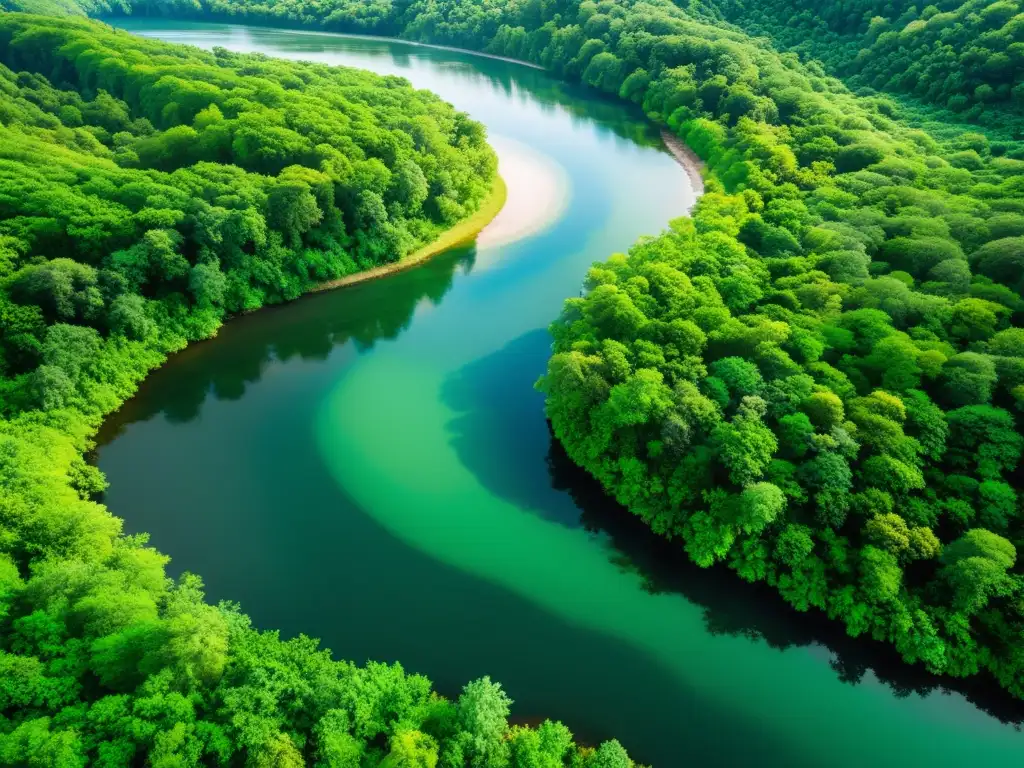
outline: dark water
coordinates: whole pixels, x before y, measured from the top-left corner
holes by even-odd
[[[1020,757],[1024,738],[1011,724],[1022,711],[1001,696],[962,687],[953,693],[866,643],[847,641],[827,623],[786,610],[771,592],[743,585],[730,572],[693,569],[678,548],[656,539],[598,493],[551,442],[533,383],[545,365],[550,343],[544,328],[579,287],[587,266],[682,213],[694,198],[685,175],[657,145],[655,133],[637,114],[518,65],[394,42],[192,23],[137,21],[128,28],[170,40],[352,65],[404,76],[470,112],[500,141],[516,141],[559,167],[571,190],[568,204],[553,226],[507,246],[451,251],[407,273],[254,314],[229,324],[214,341],[194,346],[156,373],[105,429],[98,462],[112,483],[107,502],[131,532],[149,531],[156,546],[173,557],[172,569],[200,572],[212,597],[239,600],[259,626],[321,637],[341,658],[395,660],[430,677],[446,694],[483,673],[503,681],[521,718],[558,717],[589,742],[618,736],[636,758],[662,767],[690,764],[787,766],[992,765]]]

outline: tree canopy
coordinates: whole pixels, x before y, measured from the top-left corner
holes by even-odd
[[[1024,539],[1020,502],[1024,373],[1021,267],[1024,263],[1024,147],[981,131],[922,126],[889,98],[853,92],[821,67],[739,30],[744,16],[726,6],[661,0],[600,0],[357,2],[353,0],[138,0],[137,9],[395,35],[521,58],[634,103],[691,147],[707,165],[707,190],[691,215],[594,268],[553,326],[554,352],[541,386],[551,423],[569,455],[658,533],[673,538],[701,566],[724,562],[746,580],[771,583],[796,609],[824,611],[854,635],[871,635],[934,672],[966,677],[986,670],[1014,695],[1024,696],[1024,583],[1016,554]],[[336,663],[303,638],[290,643],[253,631],[235,607],[206,605],[195,577],[167,582],[161,557],[93,501],[104,480],[80,458],[99,416],[116,406],[165,352],[213,332],[223,314],[298,295],[311,282],[396,257],[467,211],[483,194],[494,165],[478,125],[397,80],[218,51],[207,54],[131,38],[81,21],[0,18],[0,173],[4,445],[0,458],[0,622],[5,683],[0,757],[9,762],[129,764],[140,751],[160,759],[262,764],[629,765],[620,744],[576,748],[562,725],[507,728],[508,697],[489,679],[472,684],[455,704],[432,696],[425,681],[393,667]],[[821,7],[830,34],[863,34],[875,39],[860,63],[874,88],[908,91],[978,121],[991,104],[1015,103],[1016,6],[1011,2],[905,9],[871,2]],[[985,29],[974,44],[939,46]],[[955,59],[964,81],[948,78]]]
[[[32,766],[428,766],[598,766],[605,752],[576,744],[566,726],[547,720],[535,728],[508,725],[510,697],[488,678],[470,683],[454,702],[437,695],[426,678],[389,664],[340,662],[306,636],[284,641],[276,633],[256,631],[237,605],[207,603],[199,576],[167,577],[167,558],[148,545],[146,536],[124,536],[121,523],[97,501],[107,485],[101,473],[82,458],[101,419],[131,394],[140,379],[171,351],[215,333],[224,316],[297,296],[320,281],[399,258],[475,209],[491,186],[496,164],[481,127],[429,93],[413,90],[404,80],[351,70],[198,50],[137,38],[88,21],[2,13],[0,20],[0,764]]]
[[[34,406],[89,405],[85,379],[45,352],[68,338],[67,325],[99,350],[133,344],[164,353],[214,333],[224,316],[296,297],[315,284],[404,256],[474,210],[489,190],[497,165],[480,126],[430,94],[412,90],[404,80],[351,70],[170,46],[81,21],[52,20],[7,14],[0,18],[0,181],[5,192],[0,200],[0,316],[0,363],[7,415]]]
[[[1024,7],[1016,0],[944,0],[928,4],[874,0],[823,3],[811,6],[790,0],[763,0],[753,3],[730,0],[710,0],[704,4],[708,13],[738,26],[749,33],[767,35],[778,46],[818,60],[853,86],[910,96],[926,104],[947,110],[962,120],[982,122],[997,128],[1012,129],[1016,138],[1024,137]],[[976,162],[971,154],[961,154],[956,162],[970,164]]]

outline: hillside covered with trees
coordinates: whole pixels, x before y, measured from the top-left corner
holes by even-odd
[[[284,641],[274,632],[257,632],[237,605],[206,603],[198,576],[166,577],[167,559],[139,536],[123,536],[121,522],[96,501],[106,482],[82,457],[98,424],[167,353],[212,334],[226,315],[295,297],[317,282],[400,257],[473,210],[491,187],[496,164],[481,127],[432,95],[411,89],[404,81],[357,71],[191,49],[137,38],[94,22],[0,14],[0,440],[0,764],[31,766],[361,766],[631,766],[618,742],[582,749],[563,725],[509,726],[509,697],[487,678],[469,683],[455,702],[437,696],[428,680],[394,665],[339,662],[307,637]]]
[[[832,72],[845,78],[853,86],[913,96],[928,104],[950,110],[960,118],[1005,128],[1008,119],[1018,137],[1024,136],[1024,7],[1014,0],[948,0],[926,4],[865,0],[827,3],[810,6],[790,0],[721,0],[710,4],[717,13],[751,34],[767,35],[777,46],[823,62]]]
[[[932,107],[950,111],[959,120],[974,121],[1024,137],[1024,7],[1016,0],[944,0],[926,5],[876,0],[825,3],[812,6],[792,0],[708,0],[675,4],[684,13],[676,14],[668,0],[616,3],[617,9],[631,8],[632,23],[666,13],[707,23],[711,39],[739,32],[747,46],[762,45],[754,36],[765,36],[780,50],[797,52],[804,60],[820,60],[829,73],[843,78],[851,88],[909,95]],[[299,0],[267,3],[244,0],[203,0],[198,4],[176,0],[141,0],[131,3],[81,3],[84,12],[96,14],[124,12],[214,16],[219,18],[403,36],[480,48],[506,44],[495,38],[499,26],[521,27],[526,31],[554,17],[572,23],[576,5],[599,19],[588,28],[585,23],[561,25],[580,27],[580,45],[609,32],[618,37],[610,21],[626,19],[594,3],[529,2],[512,4],[460,3],[448,13],[449,4],[417,1],[398,4],[334,0],[326,5]],[[610,19],[608,31],[596,26],[605,15]],[[2,0],[14,4],[26,0]]]

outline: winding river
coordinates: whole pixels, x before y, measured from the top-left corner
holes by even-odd
[[[545,329],[566,296],[577,294],[588,265],[663,227],[692,204],[696,192],[641,115],[524,65],[384,40],[197,23],[132,20],[123,27],[172,41],[355,66],[400,76],[436,92],[487,125],[510,183],[510,213],[474,246],[452,250],[410,271],[257,313],[228,324],[217,339],[188,349],[159,370],[105,427],[96,456],[111,482],[106,501],[131,532],[149,531],[152,543],[173,557],[172,570],[201,573],[212,599],[237,599],[260,627],[317,636],[341,658],[395,660],[430,677],[444,694],[485,673],[503,682],[520,718],[558,717],[586,742],[618,737],[638,760],[659,766],[704,765],[820,766],[997,765],[1024,755],[1023,709],[983,687],[946,687],[867,643],[848,641],[817,617],[795,615],[773,593],[743,584],[729,571],[700,571],[607,500],[569,463],[549,435],[534,382],[544,368],[550,343]]]

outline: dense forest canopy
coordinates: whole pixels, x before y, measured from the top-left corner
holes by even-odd
[[[776,45],[819,60],[854,86],[912,95],[929,104],[951,110],[962,119],[975,120],[1005,128],[1008,119],[1018,137],[1024,137],[1024,6],[1015,0],[940,0],[934,3],[921,3],[866,0],[809,5],[791,0],[715,0],[711,4],[720,15],[750,33],[768,35]]]
[[[76,399],[74,376],[47,361],[48,338],[73,330],[85,347],[114,338],[165,350],[211,334],[225,315],[296,297],[313,284],[401,257],[474,210],[490,188],[496,164],[481,127],[429,94],[413,91],[404,81],[350,70],[177,48],[70,20],[44,21],[9,15],[0,20],[0,98],[5,122],[0,129],[2,244],[0,312],[9,319],[0,338],[0,372],[6,375],[6,412],[37,404],[58,407]]]
[[[967,676],[986,669],[1016,695],[1024,694],[1022,587],[1015,552],[1024,537],[1019,504],[1020,404],[1024,401],[1024,330],[1017,328],[1024,254],[1024,146],[958,130],[935,136],[898,120],[889,99],[857,97],[820,68],[721,25],[707,9],[692,13],[658,0],[589,2],[332,4],[329,14],[300,2],[267,4],[212,0],[203,9],[227,17],[389,33],[524,58],[634,102],[685,140],[707,163],[711,183],[691,219],[590,271],[584,297],[570,300],[553,330],[557,348],[543,386],[553,427],[572,457],[660,533],[677,538],[698,564],[726,561],[746,579],[768,581],[799,609],[817,608],[845,623],[849,631],[892,642],[905,658],[938,672]],[[143,4],[147,13],[174,9],[172,4]]]
[[[198,576],[166,577],[167,558],[147,545],[146,536],[124,536],[120,521],[96,501],[106,482],[82,457],[101,416],[117,406],[168,352],[215,332],[224,315],[295,297],[319,281],[399,257],[473,210],[490,188],[496,164],[481,127],[430,94],[413,90],[403,80],[344,69],[190,49],[137,38],[93,22],[4,14],[0,27],[0,375],[0,764],[51,767],[155,765],[340,766],[564,766],[628,768],[633,764],[617,741],[581,748],[562,724],[547,721],[534,728],[510,725],[508,695],[487,677],[468,684],[455,702],[436,695],[427,679],[394,665],[337,661],[305,636],[284,642],[273,632],[257,632],[237,605],[206,603]]]
[[[1018,0],[943,0],[923,5],[904,0],[861,0],[810,5],[792,0],[724,0],[676,1],[674,10],[668,0],[621,1],[595,12],[585,10],[591,3],[538,0],[517,3],[405,1],[401,2],[356,2],[352,0],[265,2],[259,0],[135,0],[116,3],[81,3],[87,13],[135,13],[204,16],[404,36],[479,48],[506,42],[495,35],[501,26],[531,31],[540,21],[558,20],[579,27],[580,44],[591,41],[615,42],[620,34],[641,25],[644,31],[659,35],[665,17],[686,18],[706,24],[708,40],[738,34],[747,48],[764,45],[752,35],[765,35],[775,46],[824,63],[830,72],[844,78],[853,87],[914,96],[924,103],[953,113],[959,120],[976,121],[1024,137],[1024,8]],[[68,2],[72,0],[0,0],[15,7],[26,2]],[[575,16],[577,5],[587,18]],[[598,17],[587,27],[589,16]]]
[[[74,15],[82,16],[107,14],[115,12],[130,12],[132,6],[124,0],[115,0],[111,2],[107,0],[0,0],[0,11],[16,11],[53,16]]]
[[[854,634],[873,636],[934,671],[966,677],[985,670],[1016,696],[1024,695],[1024,577],[1016,555],[1024,540],[1020,501],[1024,372],[1024,145],[958,129],[933,134],[905,122],[888,98],[854,96],[842,82],[740,30],[743,16],[727,7],[652,0],[399,1],[393,2],[200,0],[199,4],[141,0],[132,10],[390,34],[522,58],[636,104],[687,142],[707,162],[708,190],[690,218],[593,268],[552,329],[556,348],[542,385],[554,430],[572,457],[657,532],[673,538],[702,566],[724,561],[744,579],[770,582],[794,607],[823,610]],[[329,660],[304,639],[287,644],[253,631],[235,607],[206,605],[194,576],[169,585],[160,557],[92,501],[104,480],[80,458],[97,415],[115,406],[167,351],[211,331],[223,313],[289,297],[313,281],[385,258],[442,227],[483,195],[494,164],[475,125],[397,82],[376,78],[362,92],[353,73],[139,41],[83,22],[0,18],[3,148],[14,148],[0,193],[4,213],[4,447],[0,461],[0,614],[3,655],[0,756],[47,765],[87,756],[119,766],[139,752],[210,762],[357,764],[362,759],[397,765],[629,765],[617,743],[580,751],[560,726],[508,730],[505,698],[488,680],[472,685],[455,705],[429,695],[425,682],[388,666],[359,669]],[[302,113],[308,95],[354,117],[328,139]],[[830,35],[869,35],[859,3],[821,12]],[[941,104],[946,82],[929,92],[941,70],[924,68],[910,90]],[[390,88],[407,100],[390,123],[375,101]],[[864,3],[863,10],[897,22],[906,9]],[[44,181],[54,203],[34,195],[28,178]],[[974,91],[962,115],[990,100]]]

